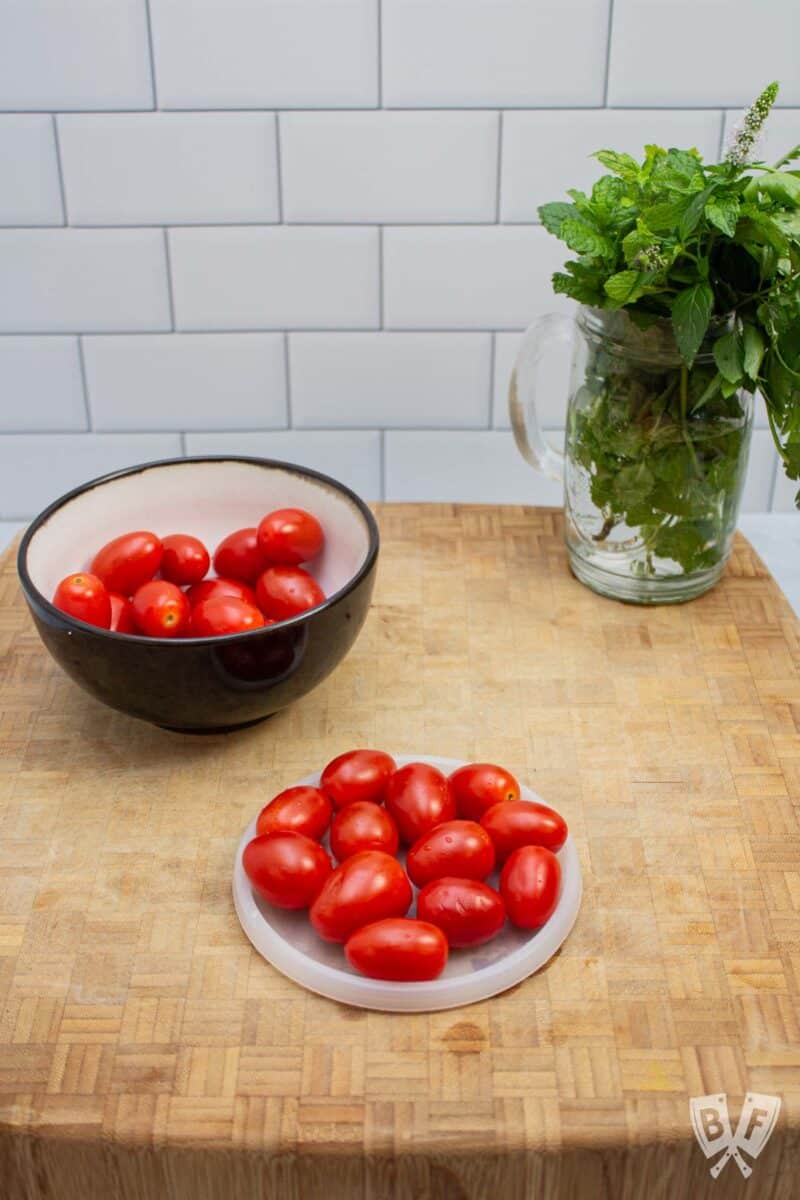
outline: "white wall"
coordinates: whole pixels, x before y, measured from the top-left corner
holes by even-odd
[[[250,451],[306,462],[346,479],[369,498],[558,502],[559,488],[535,476],[516,455],[507,426],[504,388],[519,332],[538,313],[565,306],[549,294],[549,274],[564,260],[561,246],[536,225],[536,205],[594,177],[589,152],[603,145],[639,152],[644,141],[691,145],[716,158],[731,116],[775,76],[782,81],[782,110],[773,117],[770,152],[800,141],[800,20],[794,0],[467,0],[2,0],[0,25],[0,518],[25,518],[71,484],[129,462],[185,452]],[[776,457],[760,414],[745,504],[752,511],[791,508],[791,490],[776,478]],[[556,431],[563,419],[560,394],[545,404],[545,423]]]

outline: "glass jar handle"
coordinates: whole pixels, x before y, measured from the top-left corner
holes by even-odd
[[[541,361],[546,350],[557,342],[573,344],[575,327],[573,318],[560,314],[548,314],[535,321],[524,334],[509,384],[509,412],[516,443],[523,457],[534,467],[549,477],[562,481],[564,473],[564,454],[550,446],[542,432],[535,404],[536,379]]]

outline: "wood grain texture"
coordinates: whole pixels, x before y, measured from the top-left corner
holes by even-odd
[[[229,1200],[230,1196],[295,1200],[463,1200],[553,1198],[724,1197],[747,1194],[734,1163],[715,1183],[690,1131],[688,1097],[727,1091],[735,1120],[747,1089],[782,1095],[780,1124],[753,1171],[759,1200],[790,1197],[800,1163],[800,626],[766,569],[740,536],[725,580],[714,592],[685,606],[646,610],[600,599],[574,581],[567,570],[558,512],[540,509],[409,505],[378,508],[383,543],[375,602],[364,632],[340,670],[305,701],[256,728],[226,736],[180,737],[127,719],[85,697],[47,657],[29,621],[8,556],[0,576],[0,1188],[3,1200]],[[576,929],[548,968],[492,1001],[436,1015],[386,1015],[345,1008],[299,989],[258,958],[238,928],[230,896],[234,845],[253,813],[282,787],[353,745],[503,762],[562,811],[571,825],[584,870],[585,896]]]

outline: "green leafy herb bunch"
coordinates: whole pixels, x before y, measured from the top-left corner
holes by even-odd
[[[572,451],[590,476],[592,499],[604,515],[603,537],[617,524],[642,528],[650,557],[668,558],[686,572],[712,562],[726,516],[725,499],[746,451],[747,432],[726,439],[715,435],[713,421],[730,417],[734,433],[741,392],[762,392],[773,436],[788,477],[800,481],[800,171],[792,166],[800,157],[798,145],[772,166],[755,158],[759,134],[778,95],[778,84],[772,83],[747,112],[721,163],[707,164],[697,151],[646,146],[642,163],[627,154],[602,149],[595,156],[607,170],[588,194],[572,189],[569,201],[546,204],[539,209],[541,222],[577,256],[553,276],[553,288],[598,311],[612,329],[624,313],[640,331],[671,329],[681,366],[654,379],[587,368],[588,397],[572,435]]]

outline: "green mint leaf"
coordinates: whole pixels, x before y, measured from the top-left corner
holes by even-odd
[[[688,205],[688,199],[682,198],[671,201],[662,201],[644,209],[641,214],[643,222],[655,233],[664,233],[671,232],[676,229]]]
[[[541,223],[550,233],[558,237],[560,232],[563,221],[577,216],[577,210],[573,204],[558,201],[539,206],[538,213]]]
[[[604,289],[609,298],[613,301],[613,307],[621,307],[625,304],[629,304],[640,298],[644,291],[643,283],[644,273],[634,270],[626,270],[613,275],[604,283]]]
[[[793,208],[800,206],[800,177],[790,172],[780,171],[771,171],[766,174],[753,177],[745,189],[745,195],[746,199],[763,203],[764,198],[775,203]]]
[[[637,182],[639,174],[639,165],[633,157],[627,154],[605,149],[595,153],[594,157],[604,166],[614,174],[629,182]]]
[[[590,226],[580,220],[567,219],[562,223],[560,233],[561,239],[566,242],[567,246],[578,254],[588,255],[592,257],[604,257],[610,253],[610,246],[606,239]]]
[[[705,215],[710,223],[729,237],[734,237],[740,209],[740,203],[737,197],[720,196],[711,198],[705,206]]]
[[[680,292],[672,306],[672,322],[675,335],[681,355],[688,366],[691,366],[707,330],[714,304],[714,294],[708,282],[701,282]]]
[[[681,241],[686,242],[697,227],[707,202],[713,191],[713,186],[709,186],[695,195],[689,203],[679,222],[678,231]]]
[[[745,374],[754,382],[758,379],[759,370],[763,359],[766,347],[762,333],[758,327],[747,322],[743,329],[743,365]]]
[[[737,385],[741,381],[744,371],[742,342],[736,332],[728,332],[718,339],[713,345],[713,355],[719,371],[724,380]]]

